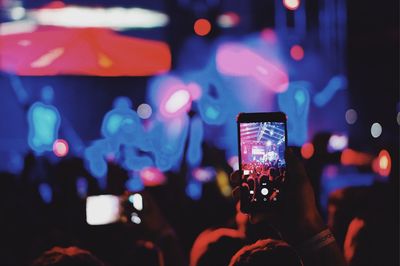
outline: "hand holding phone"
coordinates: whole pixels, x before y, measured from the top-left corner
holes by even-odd
[[[241,212],[249,213],[269,209],[275,206],[279,203],[286,178],[286,164],[285,153],[287,145],[286,114],[279,112],[273,113],[240,113],[237,118],[239,142],[239,168],[242,174],[240,187],[241,195]]]

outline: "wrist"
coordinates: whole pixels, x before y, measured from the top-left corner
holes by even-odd
[[[286,233],[285,237],[289,243],[294,244],[298,244],[311,237],[326,229],[327,227],[323,221],[321,216],[317,213],[303,218],[299,220],[299,222],[295,225],[291,226],[291,229],[287,230],[287,235]]]

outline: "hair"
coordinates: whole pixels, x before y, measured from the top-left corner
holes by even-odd
[[[54,247],[50,250],[46,251],[38,258],[32,263],[32,266],[64,266],[75,265],[98,266],[105,266],[105,264],[92,254],[88,251],[81,249],[77,247],[73,246],[73,247],[64,248],[60,247]]]
[[[221,228],[214,230],[207,230],[201,233],[197,238],[193,246],[191,251],[190,262],[190,266],[206,266],[210,265],[217,266],[227,266],[231,258],[244,244],[244,240],[240,233],[237,230],[225,228]]]
[[[285,242],[280,240],[268,239],[259,240],[253,244],[245,246],[236,253],[232,258],[230,262],[229,266],[267,266],[271,265],[282,266],[303,266],[302,260],[292,247],[291,247]]]

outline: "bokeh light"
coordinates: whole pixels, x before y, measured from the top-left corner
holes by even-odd
[[[283,0],[283,3],[286,8],[290,10],[296,10],[300,5],[300,0]]]
[[[386,177],[390,175],[391,167],[391,157],[388,151],[386,150],[381,150],[378,156],[373,162],[372,166],[373,170],[381,176],[384,177]]]
[[[314,145],[311,143],[305,143],[301,148],[301,154],[304,159],[309,159],[313,156],[314,152]]]
[[[398,112],[397,115],[397,122],[399,126],[400,124],[400,112]]]
[[[382,133],[382,126],[378,123],[373,123],[371,127],[371,134],[374,138],[378,138]]]
[[[54,154],[58,157],[64,157],[68,154],[69,148],[68,143],[66,140],[62,139],[58,139],[54,142],[53,146],[53,150]]]
[[[204,36],[208,34],[211,30],[211,23],[206,19],[202,18],[202,19],[197,19],[194,25],[194,30],[196,34],[200,36]]]
[[[356,123],[357,119],[358,119],[358,115],[356,111],[353,109],[348,109],[345,114],[345,118],[347,123],[351,125],[355,123]]]
[[[293,59],[297,61],[299,61],[303,59],[304,55],[304,48],[303,50],[302,46],[298,45],[293,45],[290,50],[290,54]]]
[[[151,106],[145,103],[138,105],[137,112],[138,116],[143,119],[149,119],[152,114],[152,110]]]
[[[222,14],[217,18],[217,22],[220,27],[225,28],[230,28],[235,26],[239,23],[240,19],[239,15],[237,13],[233,12],[227,12],[223,14]]]
[[[335,135],[335,134],[331,136],[329,140],[329,148],[333,151],[340,151],[347,147],[348,143],[348,137],[344,135]]]

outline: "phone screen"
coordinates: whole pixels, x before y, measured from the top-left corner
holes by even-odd
[[[286,163],[285,159],[286,139],[286,121],[253,121],[259,119],[263,119],[268,120],[269,116],[263,117],[259,115],[255,117],[250,117],[251,122],[244,119],[238,119],[240,159],[240,168],[242,172],[241,193],[241,207],[243,211],[248,212],[255,209],[268,207],[274,205],[279,201],[283,183],[285,182],[286,174]]]
[[[86,220],[89,225],[103,225],[118,222],[120,218],[120,201],[118,196],[112,195],[100,195],[96,196],[91,196],[87,197],[86,202]]]

